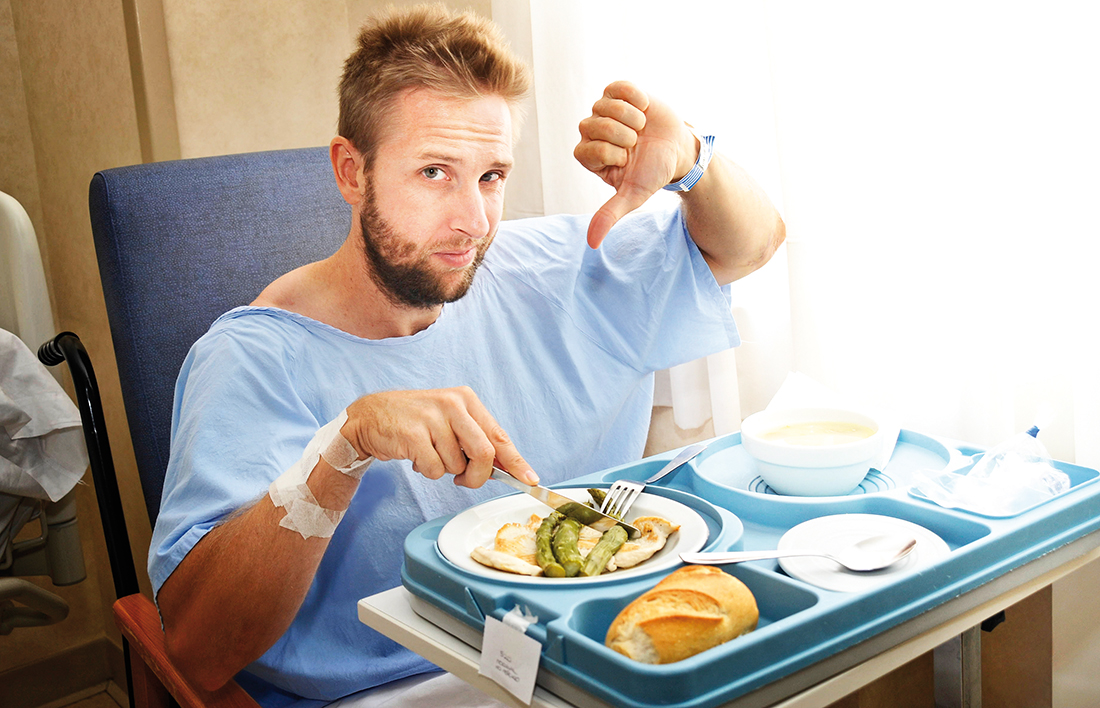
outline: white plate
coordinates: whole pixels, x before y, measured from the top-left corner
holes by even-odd
[[[789,575],[824,589],[845,592],[866,591],[893,580],[899,576],[930,566],[950,552],[950,547],[941,537],[924,527],[895,517],[867,514],[840,514],[818,517],[795,526],[782,536],[778,544],[779,550],[806,549],[832,553],[874,535],[887,534],[906,534],[916,539],[916,546],[905,558],[882,570],[867,572],[848,571],[827,558],[808,556],[781,558],[779,564]]]
[[[551,512],[549,507],[524,494],[510,495],[480,504],[456,515],[440,531],[436,546],[445,558],[463,570],[480,576],[513,583],[578,585],[613,581],[655,572],[680,564],[679,553],[699,551],[706,544],[709,534],[706,522],[696,511],[674,500],[643,492],[632,506],[628,520],[644,516],[658,516],[680,526],[679,530],[670,536],[665,546],[651,558],[637,566],[593,577],[555,578],[525,576],[501,571],[478,563],[469,556],[475,546],[492,548],[497,531],[505,524],[510,522],[525,523],[533,513],[543,516]],[[558,493],[579,501],[589,500],[586,488],[554,489]]]

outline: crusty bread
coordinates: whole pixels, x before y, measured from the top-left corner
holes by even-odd
[[[759,616],[755,598],[743,583],[720,569],[709,566],[687,566],[677,570],[625,607],[610,625],[605,642],[607,646],[637,661],[653,664],[676,662],[723,643],[755,629]]]

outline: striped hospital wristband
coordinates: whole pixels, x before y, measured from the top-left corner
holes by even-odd
[[[715,135],[701,135],[695,134],[699,140],[700,145],[698,158],[693,166],[683,178],[676,182],[666,185],[662,189],[679,192],[688,192],[699,180],[703,175],[712,158]]]

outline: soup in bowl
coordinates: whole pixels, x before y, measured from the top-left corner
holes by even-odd
[[[836,408],[791,408],[761,411],[743,420],[741,431],[742,446],[755,462],[761,478],[778,494],[801,496],[839,496],[849,494],[857,487],[869,471],[873,460],[883,447],[879,424],[874,418],[855,411]]]

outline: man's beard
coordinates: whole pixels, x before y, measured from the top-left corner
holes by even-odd
[[[477,245],[477,251],[473,260],[464,270],[462,281],[454,285],[448,285],[444,278],[429,267],[431,254],[427,253],[413,260],[407,260],[415,253],[416,245],[402,238],[392,224],[385,220],[378,212],[376,198],[372,184],[368,183],[360,216],[361,231],[368,268],[373,282],[394,305],[425,309],[458,300],[466,294],[492,240],[492,236],[484,237]]]

